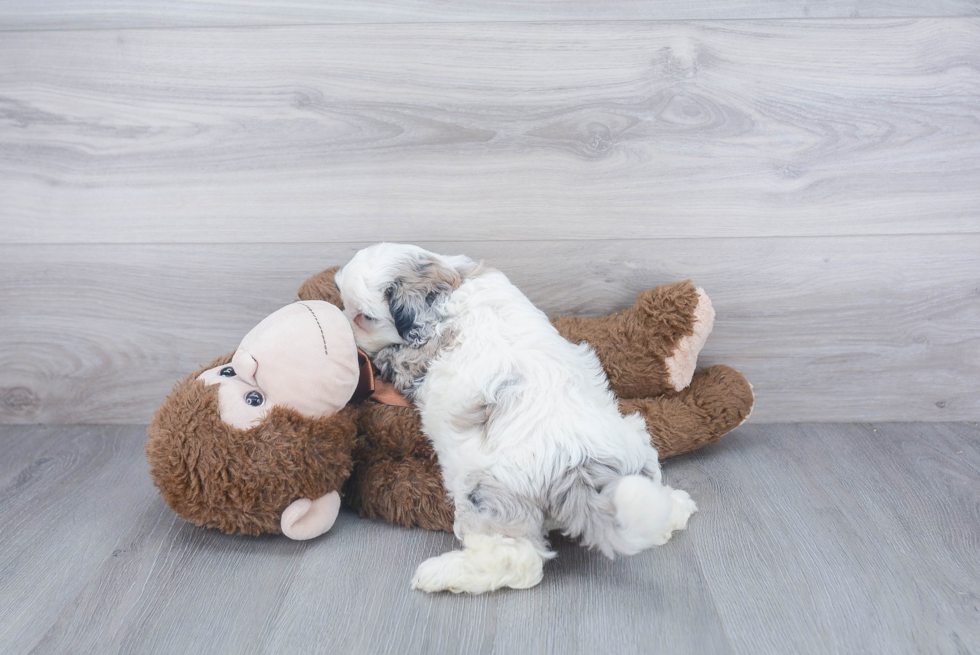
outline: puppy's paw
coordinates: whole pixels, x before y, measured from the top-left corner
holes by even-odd
[[[453,551],[427,560],[418,566],[411,582],[412,588],[431,593],[443,591],[480,593],[469,588],[463,572],[463,551]]]
[[[540,583],[543,576],[543,561],[547,553],[542,554],[530,541],[504,537],[497,535],[469,535],[464,540],[464,549],[428,559],[418,567],[412,581],[412,588],[428,592],[450,591],[454,593],[465,593],[478,594],[506,587],[520,589],[532,587]]]
[[[698,302],[694,312],[695,321],[692,334],[681,338],[674,349],[672,355],[665,360],[668,376],[668,384],[676,391],[680,391],[690,385],[696,366],[698,356],[705,342],[713,327],[715,312],[709,298],[702,288],[697,288]]]

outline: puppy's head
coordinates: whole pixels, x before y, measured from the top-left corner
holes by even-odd
[[[475,269],[473,262],[465,257],[444,257],[411,245],[380,243],[361,250],[336,274],[335,281],[341,293],[345,314],[351,323],[357,345],[372,356],[385,347],[396,344],[419,345],[434,337],[444,316],[442,310],[446,300],[460,286],[466,273]]]

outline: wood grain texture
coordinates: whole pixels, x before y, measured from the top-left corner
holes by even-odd
[[[865,425],[747,426],[708,451],[677,463],[681,473],[671,476],[672,484],[697,491],[701,535],[694,544],[734,652],[855,653],[971,653],[980,648],[980,625],[976,591],[980,586],[980,573],[974,560],[980,538],[980,432],[975,425],[957,425],[964,435],[939,425],[913,424]]]
[[[211,243],[406,240],[487,240],[977,233],[980,221],[980,18],[867,20],[332,25],[265,28],[12,32],[0,39],[0,239],[4,243],[203,242]]]
[[[245,541],[210,530],[204,531],[178,519],[158,496],[145,504],[144,513],[120,534],[113,557],[105,559],[84,587],[78,591],[39,641],[35,653],[89,652],[94,653],[181,653],[193,643],[193,652],[251,653],[265,637],[275,616],[284,609],[286,594],[311,544],[270,536]],[[334,527],[339,530],[356,521],[356,516],[347,515]],[[139,486],[152,494],[152,486],[147,478]],[[323,553],[327,554],[335,543],[322,543]],[[330,588],[321,585],[322,593]]]
[[[307,643],[330,643],[337,652],[366,653],[579,653],[610,652],[636,654],[653,652],[730,653],[711,598],[702,580],[697,561],[683,537],[659,553],[612,562],[562,540],[558,545],[558,559],[548,564],[543,584],[532,594],[511,591],[479,597],[391,593],[406,588],[417,563],[455,547],[451,536],[401,531],[373,521],[366,527],[356,524],[358,548],[339,554],[348,566],[340,568],[335,558],[306,559],[286,601],[298,611],[282,614],[263,647],[272,652],[302,651]],[[351,628],[341,631],[322,616],[344,613]],[[327,578],[340,587],[330,597],[319,591]],[[363,597],[378,599],[373,603],[352,603],[344,599]],[[392,538],[407,542],[396,551],[391,548]],[[398,597],[398,610],[392,611],[390,598]],[[389,564],[382,568],[375,565],[380,559]],[[303,603],[308,598],[323,599],[313,603]]]
[[[640,653],[765,655],[842,653],[971,653],[980,649],[975,553],[980,541],[980,427],[975,423],[927,424],[744,426],[718,443],[665,464],[668,481],[691,492],[701,507],[688,529],[663,547],[612,562],[555,536],[558,558],[547,565],[544,583],[533,589],[480,596],[424,595],[407,587],[418,562],[456,547],[452,535],[399,528],[342,512],[332,532],[310,542],[292,542],[281,537],[230,537],[178,521],[154,491],[142,457],[143,426],[50,427],[0,426],[0,444],[13,455],[0,461],[0,629],[5,653],[241,653],[330,652],[391,654],[438,653]]]
[[[980,9],[976,0],[933,0],[926,2],[911,0],[660,0],[653,2],[638,0],[550,0],[527,2],[517,0],[441,2],[437,0],[364,0],[356,3],[308,0],[267,0],[259,4],[236,0],[202,3],[185,0],[155,0],[149,3],[126,0],[35,2],[28,0],[5,0],[0,15],[1,30],[189,27],[261,25],[293,25],[327,23],[389,23],[641,20],[899,17],[946,16],[978,16]]]
[[[131,427],[55,428],[35,426],[0,430],[0,451],[4,452],[0,481],[0,632],[4,653],[24,653],[33,648],[63,610],[97,572],[103,561],[117,557],[115,538],[141,517],[145,505],[155,498],[143,458],[144,429]]]
[[[689,277],[709,292],[719,316],[699,362],[703,365],[726,363],[740,369],[754,385],[758,402],[752,419],[769,422],[811,420],[960,420],[980,417],[980,236],[895,237],[780,239],[722,239],[533,243],[421,243],[439,253],[466,253],[502,270],[548,314],[601,315],[630,305],[639,290]],[[272,244],[268,245],[170,246],[0,246],[0,422],[91,423],[148,421],[174,382],[235,347],[245,333],[266,315],[293,300],[302,280],[325,267],[344,263],[362,244]]]

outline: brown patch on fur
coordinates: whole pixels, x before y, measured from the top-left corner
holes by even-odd
[[[665,360],[672,355],[682,337],[693,334],[695,319],[694,314],[699,299],[695,286],[689,281],[660,286],[640,293],[633,307],[609,316],[596,318],[580,318],[560,317],[552,322],[565,339],[577,343],[588,342],[596,352],[609,379],[611,389],[621,398],[644,398],[658,396],[670,389]]]
[[[349,406],[331,417],[310,419],[290,409],[275,406],[261,424],[246,431],[234,428],[221,421],[218,405],[217,386],[208,386],[196,379],[202,371],[230,362],[230,354],[217,360],[179,383],[156,413],[149,428],[146,451],[152,477],[161,494],[178,516],[197,525],[216,528],[224,532],[254,535],[280,532],[280,516],[291,502],[301,498],[316,499],[332,491],[340,491],[354,467],[351,456],[356,436],[356,408]]]
[[[624,415],[639,411],[645,420],[653,444],[661,460],[687,453],[719,440],[745,420],[753,407],[754,397],[751,387],[741,373],[727,366],[719,365],[695,372],[690,386],[679,392],[669,391],[660,397],[620,400],[620,410]]]
[[[426,293],[433,291],[439,291],[443,285],[448,285],[454,291],[462,284],[463,278],[455,269],[444,265],[438,260],[428,255],[422,255],[408,262],[400,269],[395,281],[402,284],[410,289],[419,289]]]

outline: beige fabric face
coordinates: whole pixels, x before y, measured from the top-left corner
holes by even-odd
[[[358,384],[359,372],[356,348],[349,323],[338,308],[324,301],[302,301],[281,308],[256,325],[243,339],[230,364],[207,370],[198,377],[207,384],[219,384],[219,408],[222,420],[236,428],[247,429],[259,423],[275,405],[286,406],[312,418],[332,414],[346,406]],[[252,390],[262,395],[262,403],[257,406],[249,405],[245,399]],[[230,377],[219,375],[228,365],[234,369],[235,375]]]

